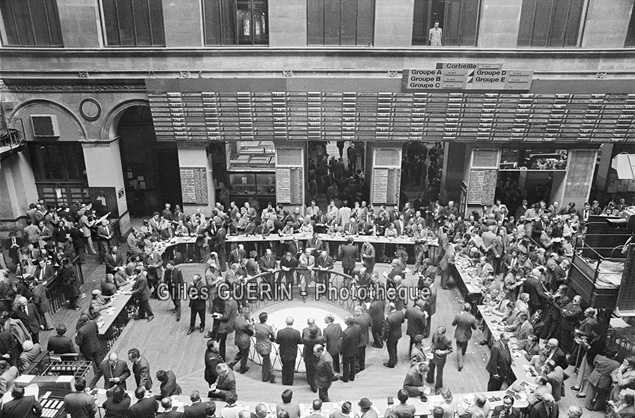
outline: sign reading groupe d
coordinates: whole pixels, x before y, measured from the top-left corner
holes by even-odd
[[[531,86],[533,71],[529,70],[506,70],[502,68],[502,64],[449,63],[437,63],[436,69],[404,69],[402,81],[403,91],[437,90],[450,89],[475,90],[529,90]]]

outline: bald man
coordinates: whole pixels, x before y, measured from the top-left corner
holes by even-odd
[[[104,388],[107,390],[112,388],[116,385],[120,386],[124,389],[126,389],[126,380],[131,374],[127,364],[125,361],[119,361],[117,353],[112,352],[106,360],[105,359],[97,370],[93,379],[90,384],[88,389],[94,388],[97,383],[102,376],[104,377]]]

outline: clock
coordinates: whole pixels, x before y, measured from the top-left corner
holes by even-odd
[[[96,100],[91,98],[83,99],[80,105],[80,112],[83,118],[89,121],[95,121],[100,117],[101,113],[101,105]]]

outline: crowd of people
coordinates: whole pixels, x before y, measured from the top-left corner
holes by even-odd
[[[451,324],[431,325],[436,309],[436,275],[441,274],[440,287],[444,291],[453,285],[451,264],[473,269],[480,281],[484,304],[500,318],[506,332],[493,346],[487,370],[491,375],[487,390],[496,390],[513,381],[507,343],[510,335],[521,345],[538,373],[538,388],[529,394],[530,408],[550,408],[562,398],[569,364],[578,374],[572,387],[592,411],[607,408],[618,416],[631,407],[635,385],[635,358],[618,359],[605,342],[594,308],[584,308],[584,301],[568,289],[569,259],[578,241],[584,239],[585,224],[590,215],[624,210],[624,202],[612,203],[600,211],[595,203],[578,208],[540,201],[530,206],[523,202],[512,214],[502,201],[462,217],[453,201],[444,206],[437,200],[428,205],[420,198],[389,210],[383,205],[377,210],[359,199],[350,204],[336,195],[324,212],[313,202],[302,211],[270,205],[262,210],[246,202],[240,209],[233,201],[226,210],[219,202],[208,217],[199,211],[187,216],[177,204],[173,211],[169,204],[127,237],[126,243],[117,247],[114,228],[87,206],[76,203],[67,208],[51,208],[42,200],[30,207],[25,230],[10,234],[8,253],[11,264],[2,256],[3,279],[0,283],[0,353],[6,359],[1,361],[0,390],[10,388],[12,380],[40,353],[39,331],[54,328],[45,286],[56,278],[65,284],[70,308],[78,310],[80,290],[75,264],[95,250],[94,239],[106,269],[101,288],[93,291],[89,306],[76,325],[76,343],[81,354],[95,365],[96,379],[107,375],[106,387],[121,387],[130,373],[114,352],[107,360],[98,359],[97,321],[112,294],[129,282],[137,304],[137,319],[154,320],[149,300],[157,296],[161,284],[167,285],[179,322],[181,311],[180,300],[173,291],[185,283],[177,261],[206,261],[205,271],[194,276],[191,285],[209,291],[209,300],[190,299],[191,318],[188,333],[194,332],[197,316],[203,333],[207,309],[212,313],[205,373],[210,398],[219,398],[231,405],[238,400],[233,369],[245,373],[251,344],[262,359],[262,381],[275,382],[271,359],[275,342],[282,364],[281,383],[291,386],[300,347],[309,385],[323,403],[329,400],[328,390],[334,378],[349,383],[364,367],[367,344],[376,348],[387,347],[388,359],[384,366],[392,369],[398,361],[397,346],[406,323],[411,365],[403,386],[406,396],[426,396],[425,381],[446,398],[449,391],[443,380],[443,368],[454,349],[446,329],[455,326],[457,365],[460,371],[472,331],[483,325],[473,314],[475,308],[468,303]],[[397,289],[406,286],[407,274],[417,277],[417,298],[387,301],[370,292],[357,302],[353,313],[346,317],[344,330],[328,315],[322,330],[312,318],[301,333],[293,328],[293,318],[287,318],[285,327],[277,331],[263,311],[257,319],[250,317],[249,300],[221,297],[219,284],[240,285],[260,275],[262,282],[297,282],[306,287],[312,280],[329,283],[328,272],[341,257],[343,273],[358,287]],[[389,244],[355,244],[352,239],[333,249],[320,240],[320,231],[350,237],[361,234],[389,237],[413,236],[413,251]],[[242,243],[227,254],[225,242],[228,233],[277,234],[294,237],[281,246],[249,247]],[[166,402],[179,389],[173,372],[161,370],[157,375],[163,389],[157,399]],[[61,323],[46,347],[51,351],[75,349]],[[193,246],[177,246],[167,259],[159,244],[176,236],[196,237]],[[233,332],[238,352],[233,360],[226,357],[227,336]],[[390,270],[381,276],[374,267],[377,261],[390,261]],[[113,390],[110,403],[122,404],[126,395]],[[138,350],[128,354],[134,369],[140,357]],[[78,380],[78,391],[96,384],[83,382]],[[9,270],[14,268],[17,280],[9,280]],[[424,348],[424,340],[431,337],[429,348]],[[306,243],[298,235],[312,236]],[[164,386],[172,387],[175,391],[163,391]],[[488,344],[487,333],[481,343]]]

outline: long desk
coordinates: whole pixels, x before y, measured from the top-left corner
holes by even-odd
[[[129,308],[133,302],[132,295],[128,294],[134,284],[128,283],[119,289],[115,295],[110,299],[114,302],[110,308],[101,311],[101,315],[97,322],[99,330],[99,337],[101,344],[99,354],[99,358],[104,358],[110,349],[114,344],[128,322],[129,322],[130,316]]]
[[[410,398],[408,403],[416,407],[415,416],[425,417],[430,416],[435,406],[440,406],[444,401],[440,395],[428,396],[427,403],[415,398]],[[461,411],[474,401],[475,393],[453,394],[457,402],[457,411]],[[492,409],[503,404],[502,399],[508,391],[495,391],[493,392],[482,392],[487,396]],[[184,406],[191,405],[190,397],[182,395],[171,396],[173,403],[173,408],[180,412],[184,412]],[[379,416],[383,416],[388,407],[386,396],[379,399],[372,399],[373,407]],[[322,412],[326,418],[336,410],[341,410],[342,401],[337,402],[325,402],[322,407]],[[238,404],[240,410],[255,412],[255,407],[259,402],[248,401],[240,402],[240,391],[238,390],[239,399]],[[107,392],[103,389],[97,389],[94,396],[99,407],[107,400]],[[306,417],[312,413],[311,404],[307,403],[299,403],[301,417]],[[521,392],[515,404],[516,407],[524,408],[528,405],[526,396]],[[361,411],[357,403],[359,399],[348,399],[352,404],[352,412],[361,417]],[[219,416],[225,404],[223,400],[214,399],[217,408],[215,416]],[[267,404],[270,410],[275,412],[276,405],[279,401],[271,402],[267,397],[263,397],[263,402]],[[129,391],[132,403],[137,403],[133,393]],[[208,402],[213,400],[207,398],[202,398],[202,402]],[[397,388],[394,394],[386,394],[395,398]],[[161,406],[158,412],[163,412]],[[151,393],[145,395],[150,398]]]

